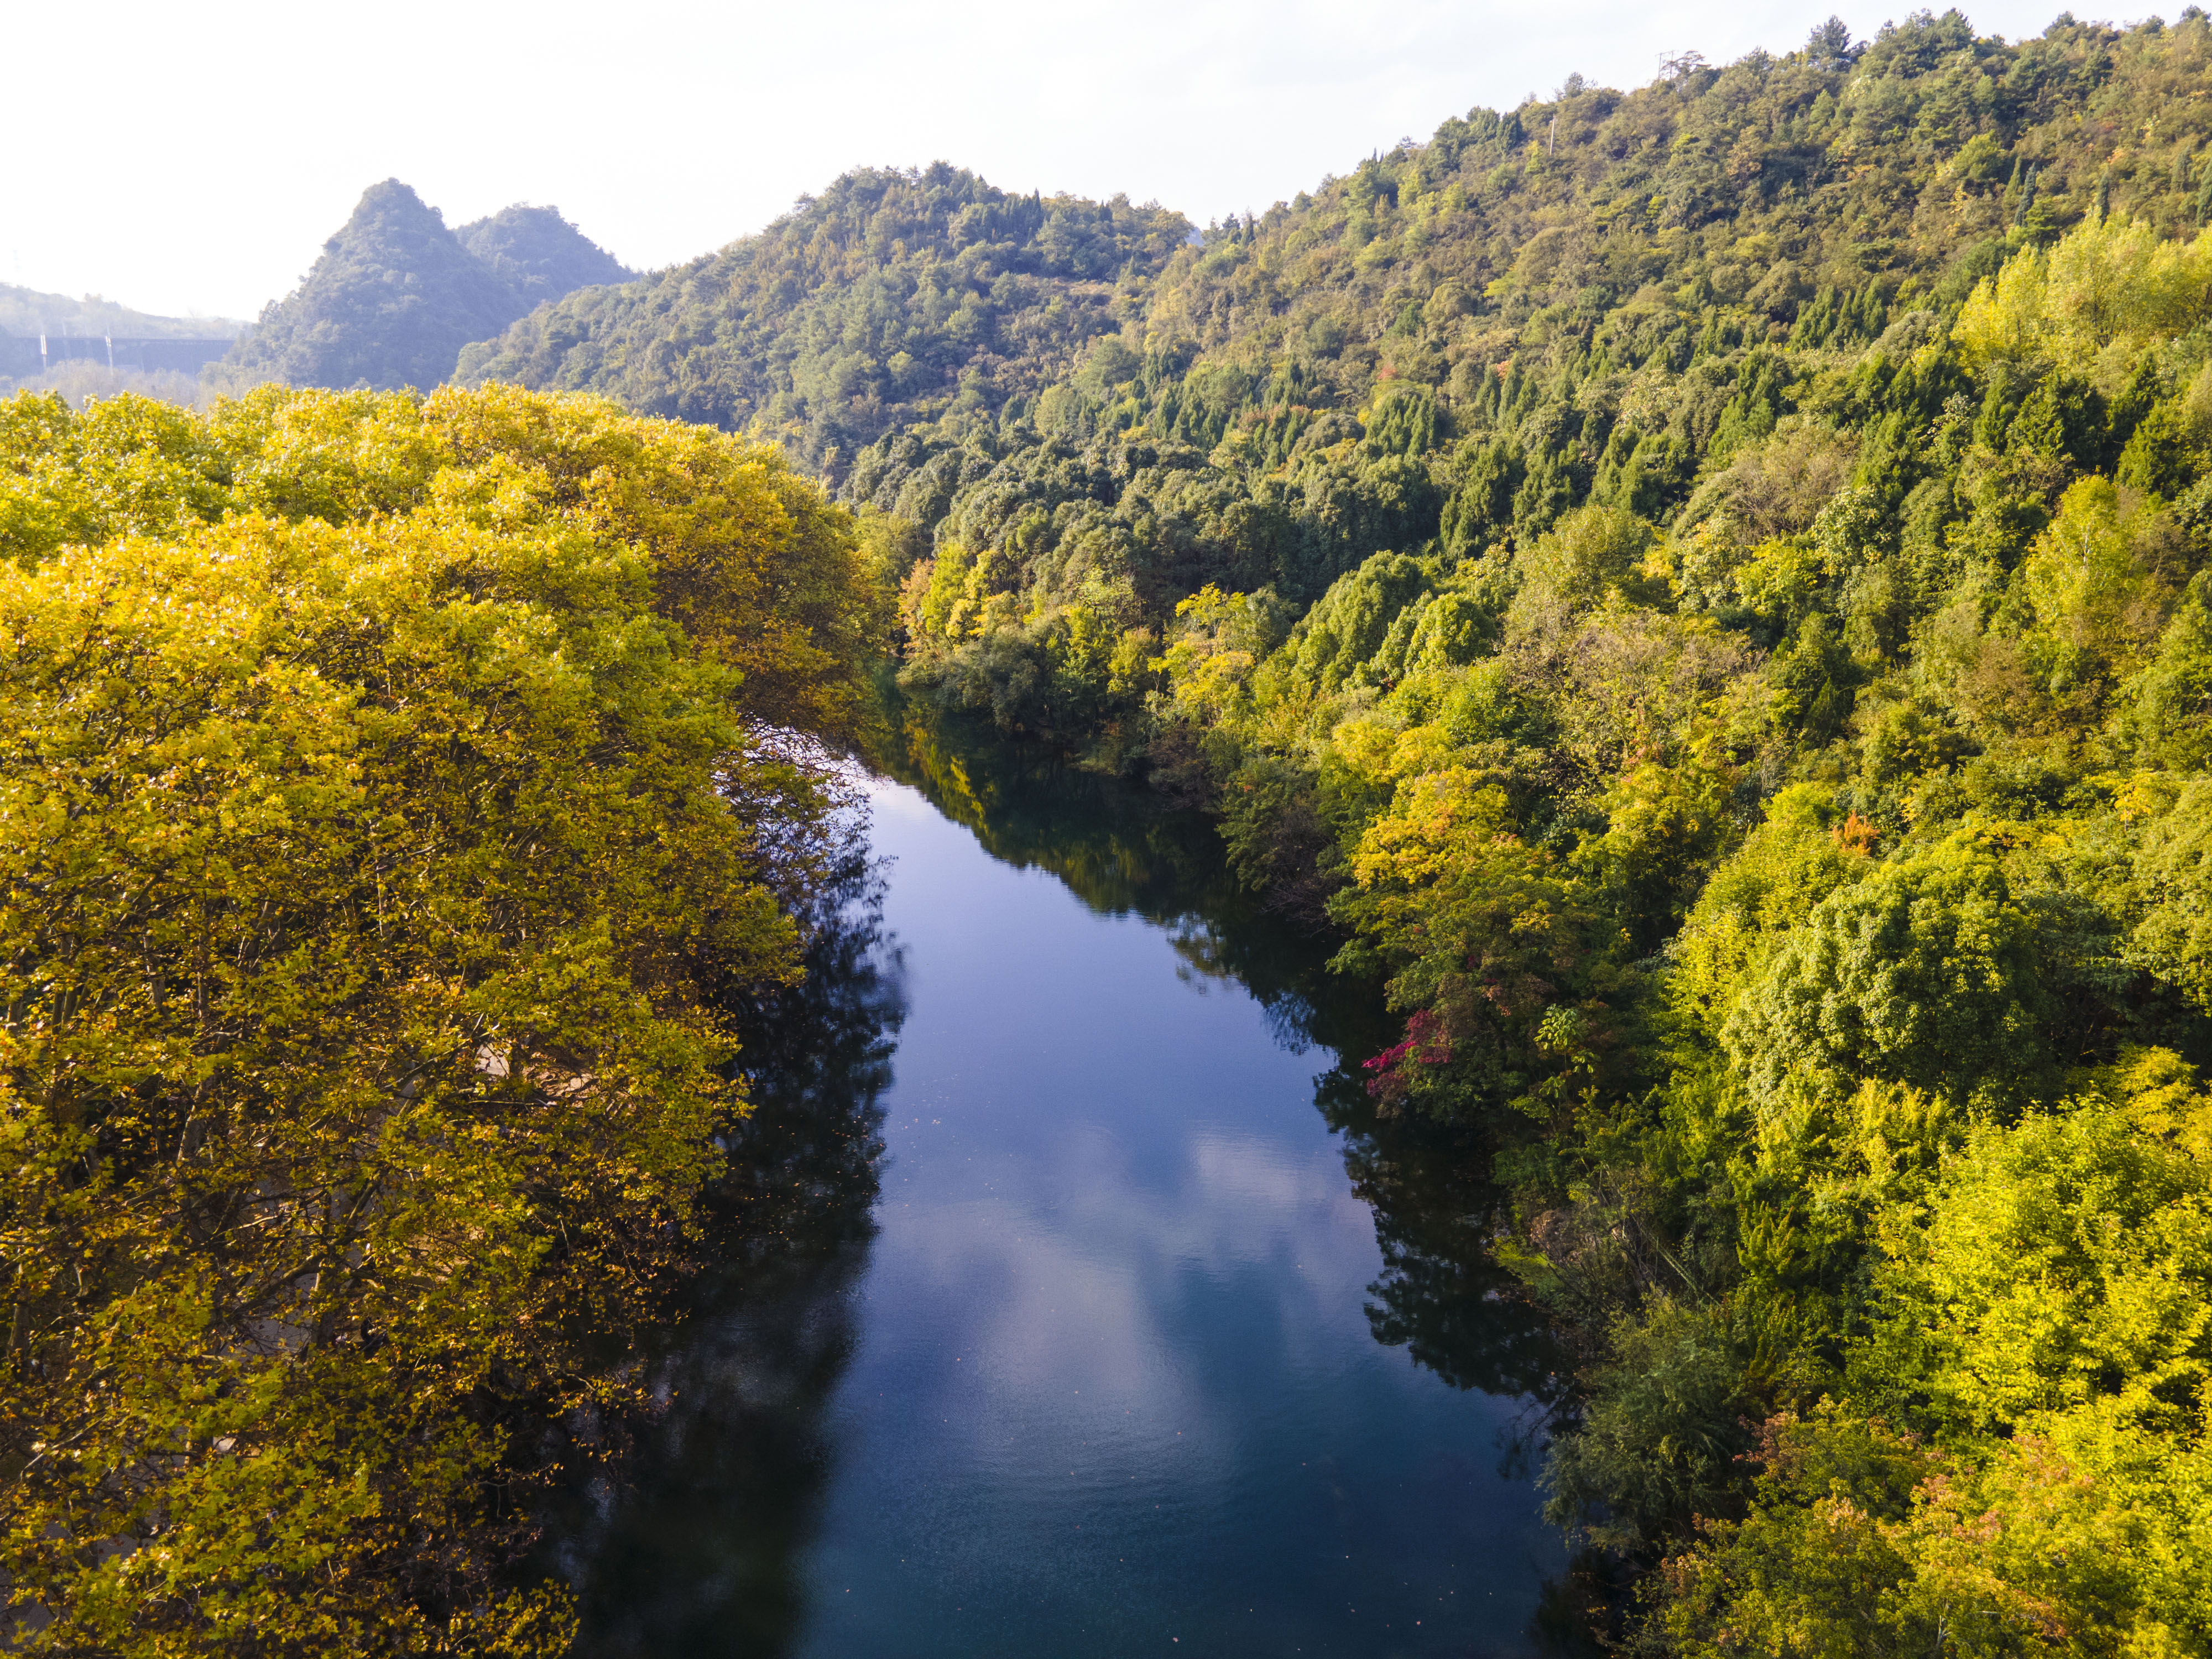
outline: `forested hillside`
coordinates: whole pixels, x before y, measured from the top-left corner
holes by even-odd
[[[486,218],[459,227],[453,234],[462,247],[507,282],[520,303],[532,307],[586,287],[618,284],[633,280],[637,275],[587,239],[553,208],[517,204]]]
[[[1716,67],[1687,59],[1631,94],[1569,82],[1553,101],[1472,114],[1171,258],[1122,325],[1036,394],[889,433],[843,465],[839,483],[902,599],[907,684],[1208,807],[1253,889],[1344,939],[1340,967],[1385,978],[1402,1025],[1365,1071],[1380,1111],[1480,1133],[1505,1202],[1494,1246],[1576,1347],[1578,1382],[1546,1463],[1553,1512],[1641,1584],[1598,1617],[1649,1650],[1694,1653],[2212,1653],[2212,998],[2206,968],[2212,777],[2212,27],[2194,7],[2174,26],[2059,23],[2012,45],[1923,13],[1859,46],[1832,23],[1797,52]]]
[[[9,835],[7,1202],[17,1316],[4,1425],[21,1468],[6,1576],[55,1650],[114,1651],[125,1590],[192,1633],[239,1609],[319,1607],[425,1649],[551,1650],[559,1607],[491,1596],[504,1540],[484,1489],[514,1402],[602,1390],[567,1318],[639,1320],[705,1160],[721,989],[786,975],[794,950],[777,883],[808,880],[821,797],[749,739],[770,723],[848,732],[857,659],[892,632],[904,689],[1212,813],[1242,884],[1390,997],[1363,1110],[1464,1153],[1468,1214],[1573,1357],[1545,1468],[1553,1513],[1607,1565],[1589,1618],[1640,1651],[1685,1654],[2212,1656],[2212,23],[2193,5],[2173,24],[2058,22],[2016,43],[1923,11],[1861,44],[1832,21],[1798,50],[1481,110],[1201,238],[1164,209],[1007,195],[954,168],[853,173],[763,233],[673,271],[525,308],[517,290],[590,267],[543,219],[502,216],[457,238],[403,185],[383,185],[240,356],[294,380],[479,383],[427,399],[256,396],[196,420],[125,398],[84,415],[19,399],[0,428]],[[772,437],[858,514],[837,514],[758,441]],[[633,416],[484,382],[604,392]],[[319,1435],[346,1401],[374,1444]]]
[[[1471,114],[1248,223],[1231,222],[1170,264],[1139,318],[1096,345],[1083,370],[994,421],[963,416],[892,435],[856,457],[842,479],[845,498],[910,522],[970,564],[957,581],[974,613],[949,640],[938,620],[925,652],[952,651],[956,676],[994,653],[1038,653],[1068,630],[1159,626],[1176,600],[1206,583],[1272,592],[1295,611],[1378,549],[1458,558],[1531,540],[1570,507],[1596,501],[1674,527],[1699,483],[1794,412],[1856,432],[1871,410],[1858,366],[1878,340],[1883,362],[1902,364],[2007,256],[2101,212],[2172,235],[2212,209],[2203,25],[2128,31],[2068,22],[2016,46],[1977,38],[1956,14],[1910,20],[1861,51],[1828,30],[1797,53],[1715,68],[1685,59],[1663,81],[1627,95],[1571,82],[1556,102]],[[1006,689],[1051,683],[1008,669],[988,673],[1006,717],[1035,729],[1085,731],[1094,715]],[[940,609],[954,574],[939,563]]]
[[[463,345],[495,333],[532,307],[588,283],[620,283],[632,275],[550,209],[516,205],[455,232],[404,183],[389,179],[368,187],[348,222],[329,240],[297,290],[267,307],[226,359],[242,377],[327,388],[434,386],[452,379]]]
[[[994,420],[1072,368],[1086,344],[1139,317],[1152,280],[1188,234],[1186,221],[1156,206],[1010,196],[941,163],[915,173],[862,170],[848,175],[764,232],[629,289],[574,295],[463,355],[459,379],[605,392],[637,410],[738,428],[755,425],[783,437],[798,456],[836,478],[856,450],[885,433],[946,412]]]

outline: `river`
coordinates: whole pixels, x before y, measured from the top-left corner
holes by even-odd
[[[872,878],[855,884],[802,989],[762,1013],[750,1060],[760,1105],[737,1152],[726,1249],[654,1359],[660,1411],[554,1529],[558,1561],[581,1593],[588,1654],[835,1659],[1137,1655],[1509,1656],[1553,1652],[1563,1542],[1540,1522],[1529,1449],[1553,1368],[1544,1335],[1480,1250],[1492,1195],[1469,1178],[1478,1152],[1373,1119],[1349,1063],[1388,1039],[1370,990],[1333,982],[1316,945],[1236,895],[1206,826],[1142,794],[913,722],[868,791]]]

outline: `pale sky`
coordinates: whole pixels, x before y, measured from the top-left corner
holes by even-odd
[[[850,167],[955,161],[1011,190],[1155,198],[1199,222],[1269,206],[1406,135],[1425,139],[1445,116],[1547,94],[1571,72],[1623,88],[1650,81],[1663,59],[1691,50],[1723,63],[1756,46],[1790,51],[1832,10],[1863,38],[1910,6],[1753,0],[1723,7],[1661,0],[1119,0],[1088,7],[835,0],[481,5],[471,0],[391,0],[375,6],[220,0],[193,7],[112,0],[96,10],[49,3],[13,9],[6,31],[9,155],[0,228],[0,281],[71,295],[93,292],[147,312],[250,317],[294,285],[370,181],[397,175],[458,225],[518,200],[552,204],[629,265],[646,270],[679,262],[755,231]],[[2014,37],[2040,33],[2064,0],[2004,0],[1969,12],[1978,29]]]

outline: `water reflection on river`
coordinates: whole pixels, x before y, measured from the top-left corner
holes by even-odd
[[[1140,796],[915,725],[872,793],[872,841],[887,879],[823,940],[809,985],[762,1016],[749,1054],[762,1104],[739,1154],[722,1255],[656,1366],[667,1410],[646,1427],[621,1483],[603,1483],[558,1526],[560,1557],[584,1596],[589,1653],[665,1656],[1507,1655],[1544,1651],[1543,1585],[1565,1565],[1516,1449],[1550,1371],[1542,1339],[1479,1249],[1489,1194],[1463,1175],[1478,1159],[1375,1124],[1334,1052],[1370,1053],[1382,1036],[1371,1000],[1328,981],[1315,948],[1235,897],[1208,830]]]

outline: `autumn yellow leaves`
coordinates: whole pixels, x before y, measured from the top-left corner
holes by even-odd
[[[769,450],[580,401],[499,391],[412,397],[264,392],[203,417],[123,398],[73,416],[56,401],[0,406],[0,1256],[10,1312],[0,1385],[1,1562],[20,1644],[52,1651],[558,1651],[568,1626],[560,1595],[502,1578],[517,1516],[497,1477],[512,1426],[620,1385],[584,1344],[649,1314],[728,1113],[726,989],[795,975],[795,931],[781,897],[810,878],[803,848],[823,797],[766,728],[842,729],[872,614],[846,522]]]

